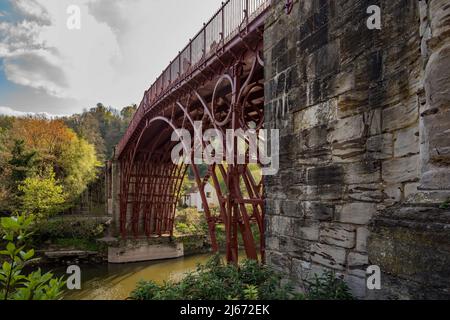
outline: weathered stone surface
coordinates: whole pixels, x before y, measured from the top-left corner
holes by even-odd
[[[388,183],[411,182],[416,181],[419,177],[419,168],[420,158],[417,154],[416,156],[414,156],[386,161],[383,162],[383,180]]]
[[[316,243],[312,248],[311,259],[312,261],[331,268],[339,270],[343,270],[346,262],[346,253],[345,249],[320,243]]]
[[[415,126],[413,127],[397,131],[396,134],[394,148],[394,153],[395,157],[400,157],[417,154],[419,153],[419,147],[420,143],[419,134],[419,128]]]
[[[427,99],[428,105],[438,109],[447,110],[449,109],[450,101],[450,93],[445,86],[450,82],[450,76],[446,69],[450,63],[450,45],[446,45],[446,46],[432,54],[427,65],[425,79],[425,87],[427,94]]]
[[[366,297],[366,293],[367,287],[366,279],[362,277],[358,277],[353,275],[347,275],[346,277],[345,275],[345,280],[349,287],[353,296],[358,299],[363,299]]]
[[[418,118],[418,105],[416,101],[412,100],[405,103],[401,103],[395,106],[383,110],[383,132],[389,131],[389,132],[400,129],[405,128],[417,122]]]
[[[385,134],[372,137],[367,140],[367,150],[369,153],[371,158],[376,159],[387,159],[392,158],[393,154],[393,135],[389,133]]]
[[[358,115],[356,116],[347,118],[339,120],[335,123],[334,129],[331,134],[331,140],[333,143],[359,139],[361,138],[363,134],[365,129],[362,115]]]
[[[317,223],[313,223],[309,222],[309,223],[302,224],[298,224],[294,234],[294,237],[306,240],[315,241],[319,240],[319,224]]]
[[[383,10],[383,31],[369,30],[366,25],[368,1],[328,1],[294,1],[294,10],[289,16],[284,13],[284,1],[274,1],[265,31],[266,127],[280,130],[280,172],[278,176],[265,178],[268,210],[268,247],[273,254],[268,261],[298,281],[301,288],[315,275],[331,268],[344,276],[356,297],[377,298],[448,297],[442,289],[442,277],[450,278],[442,262],[448,260],[448,240],[440,234],[439,227],[449,223],[438,214],[425,214],[427,207],[420,209],[413,215],[402,209],[409,204],[441,204],[450,198],[450,119],[449,89],[450,76],[447,71],[450,64],[450,7],[446,0],[412,1],[378,1]],[[364,268],[368,263],[379,264],[383,271],[383,290],[376,293],[366,291]],[[427,249],[424,259],[437,265],[432,267],[440,276],[426,278],[421,271],[422,261],[417,257]],[[439,235],[438,245],[431,246],[429,238],[436,228]],[[395,219],[382,213],[391,208],[395,208]],[[409,267],[395,267],[410,258]],[[372,218],[377,227],[367,227]],[[416,276],[411,270],[420,270]],[[374,241],[368,241],[370,234]]]
[[[367,263],[369,262],[367,254],[364,254],[355,252],[351,252],[348,256],[348,266],[351,267],[363,267],[369,264]]]
[[[360,202],[381,202],[385,199],[383,193],[379,184],[363,184],[359,185],[350,185],[348,188],[348,197],[351,201]]]
[[[294,131],[301,131],[312,128],[318,126],[324,125],[328,125],[332,121],[336,119],[337,105],[337,100],[332,100],[325,103],[322,103],[308,108],[298,112],[294,116]]]
[[[369,223],[369,222],[376,212],[376,204],[370,203],[366,203],[360,202],[362,203],[352,203],[341,205],[336,207],[337,212],[337,219],[339,222],[360,225],[365,225]]]
[[[345,248],[354,248],[355,244],[356,235],[354,226],[341,224],[331,223],[325,223],[321,225],[320,232],[320,242],[326,244],[333,245]]]
[[[307,180],[308,184],[313,185],[326,185],[341,184],[343,180],[343,171],[341,166],[335,165],[333,166],[323,167],[319,167],[308,169],[307,176]]]
[[[368,228],[364,227],[358,227],[356,231],[356,251],[361,252],[367,252],[367,243],[370,232],[369,232]]]
[[[437,298],[450,298],[450,212],[432,207],[417,207],[413,206],[401,208],[397,207],[391,208],[376,217],[370,227],[371,232],[368,248],[370,263],[378,265],[384,273],[394,278],[407,280],[405,281],[391,280],[387,292],[379,293],[392,298]]]
[[[377,161],[362,161],[360,162],[343,165],[344,171],[344,180],[345,184],[350,185],[370,184],[379,182],[381,178],[381,162]]]
[[[333,219],[335,210],[333,205],[328,205],[322,202],[313,202],[307,201],[309,202],[305,202],[305,217],[312,219],[316,221],[330,221]]]
[[[110,246],[108,249],[108,262],[115,264],[148,261],[177,258],[184,256],[184,248],[183,243],[173,243],[168,240],[161,241],[161,244],[154,244],[148,239],[143,240],[120,242],[119,246]]]
[[[393,185],[385,185],[383,189],[383,190],[385,197],[385,201],[389,203],[390,204],[394,204],[400,202],[402,198],[402,185],[400,184],[395,184]]]
[[[289,257],[289,256],[271,250],[267,250],[266,253],[267,259],[267,263],[276,270],[283,273],[288,274],[290,273],[291,267],[291,261]]]

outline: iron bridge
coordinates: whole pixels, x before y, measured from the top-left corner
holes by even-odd
[[[221,7],[171,63],[146,92],[130,125],[115,151],[115,160],[119,169],[119,230],[122,237],[151,237],[172,236],[177,204],[179,200],[182,184],[188,168],[187,164],[174,164],[171,159],[171,151],[177,143],[171,139],[174,129],[185,129],[194,134],[194,123],[200,121],[204,129],[218,129],[225,135],[226,129],[262,129],[264,124],[264,81],[263,42],[264,22],[271,0],[227,0]],[[208,165],[207,175],[202,175],[197,164],[191,165],[201,197],[213,251],[219,251],[216,235],[217,224],[225,225],[227,261],[235,263],[238,259],[238,238],[242,239],[247,258],[264,261],[264,197],[263,180],[247,165],[229,165],[223,164]],[[219,208],[212,208],[207,200],[205,189],[207,182],[215,188],[219,201]]]

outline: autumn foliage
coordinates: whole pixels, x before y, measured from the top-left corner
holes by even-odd
[[[94,147],[66,126],[64,121],[33,117],[27,118],[13,118],[3,119],[0,143],[1,156],[0,163],[5,164],[1,173],[2,180],[1,187],[0,209],[4,212],[13,212],[19,210],[23,210],[40,215],[44,212],[55,213],[68,207],[86,188],[96,177],[99,164]]]

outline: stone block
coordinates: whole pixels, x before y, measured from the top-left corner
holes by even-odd
[[[343,165],[344,171],[344,183],[352,185],[371,184],[379,182],[381,178],[381,165],[380,161],[362,161],[355,163],[347,164]]]
[[[383,125],[383,132],[391,132],[400,129],[405,128],[417,122],[419,118],[419,108],[418,104],[416,100],[407,101],[391,107],[384,109],[382,113]]]
[[[333,219],[334,215],[334,206],[330,204],[326,204],[322,202],[314,202],[308,201],[306,202],[305,203],[305,216],[306,218],[318,221],[330,221]]]
[[[392,185],[386,185],[383,187],[383,191],[385,200],[388,204],[392,204],[400,202],[402,198],[402,188],[401,184],[394,184]]]
[[[331,223],[322,223],[320,229],[320,242],[327,244],[351,249],[355,247],[356,232],[355,234],[356,229],[354,226],[341,224]]]
[[[311,259],[312,261],[327,267],[334,269],[341,270],[345,270],[346,256],[346,250],[338,247],[320,243],[316,243],[312,248]]]
[[[352,275],[347,275],[344,280],[345,280],[353,296],[357,299],[364,299],[366,296],[367,285],[366,278],[359,277]]]
[[[370,158],[376,159],[378,160],[383,159],[387,159],[392,158],[393,154],[393,135],[389,133],[385,134],[372,137],[367,140],[367,151],[369,154]]]
[[[307,181],[308,185],[324,185],[343,184],[343,170],[342,166],[336,165],[331,166],[323,167],[317,167],[308,169],[307,174]]]
[[[300,131],[310,129],[317,126],[328,125],[332,121],[336,120],[337,102],[335,99],[313,106],[309,107],[301,111],[297,112],[294,116],[294,131]]]
[[[279,252],[286,255],[300,259],[306,260],[310,260],[311,246],[311,242],[304,240],[287,236],[282,235],[278,236],[279,240]]]
[[[355,116],[336,121],[334,126],[334,130],[331,133],[331,142],[335,143],[338,142],[342,142],[352,140],[360,139],[363,135],[365,128],[363,118],[363,114]]]
[[[294,201],[290,200],[285,200],[281,201],[281,211],[280,209],[281,215],[285,216],[290,217],[300,218],[304,216],[303,204],[301,201],[295,200]]]
[[[398,205],[378,214],[369,227],[371,233],[368,244],[369,263],[380,266],[384,277],[386,273],[395,278],[395,282],[390,283],[383,281],[385,289],[394,290],[401,288],[403,292],[402,299],[450,299],[450,275],[450,236],[449,231],[450,212],[436,207],[402,206]]]
[[[395,132],[394,149],[394,156],[399,158],[410,155],[414,155],[419,153],[420,146],[419,129],[417,126],[414,126],[409,128],[401,130]]]
[[[168,259],[183,257],[184,251],[183,243],[167,243],[153,244],[146,240],[141,241],[129,241],[117,247],[108,247],[108,262],[115,264],[138,262]]]
[[[350,203],[342,205],[337,206],[336,209],[337,221],[344,223],[347,223],[360,225],[364,225],[368,224],[371,219],[375,214],[377,210],[376,204],[372,203],[365,203],[361,202],[359,203]]]
[[[410,157],[384,161],[382,165],[382,176],[384,181],[388,183],[413,182],[419,178],[420,162],[420,157],[417,155]]]
[[[352,185],[348,186],[348,197],[351,201],[358,202],[382,202],[384,198],[383,193],[379,184],[363,184],[359,185]]]
[[[301,223],[296,226],[295,225],[294,237],[299,238],[305,240],[314,241],[318,241],[319,239],[319,225],[320,224],[316,223],[306,222],[308,223]]]
[[[267,259],[267,263],[273,268],[279,272],[286,273],[284,274],[289,274],[291,269],[291,259],[286,255],[275,251],[267,250],[266,253]]]
[[[370,232],[369,232],[368,228],[364,227],[358,227],[356,231],[356,251],[361,252],[367,252],[367,243]]]
[[[352,253],[349,253],[347,262],[349,267],[363,267],[367,265],[368,265],[369,262],[367,254],[365,254],[354,252],[350,252]]]

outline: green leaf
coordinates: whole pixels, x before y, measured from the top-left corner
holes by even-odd
[[[11,264],[7,262],[4,262],[2,268],[6,273],[9,273],[11,270]]]
[[[7,250],[10,254],[10,255],[14,255],[15,254],[16,246],[11,242],[9,243],[8,243],[6,248]]]
[[[32,258],[33,256],[34,258],[35,253],[34,249],[33,249],[29,250],[29,251],[25,253],[26,252],[22,252],[20,253],[22,258],[22,259],[26,261]]]

